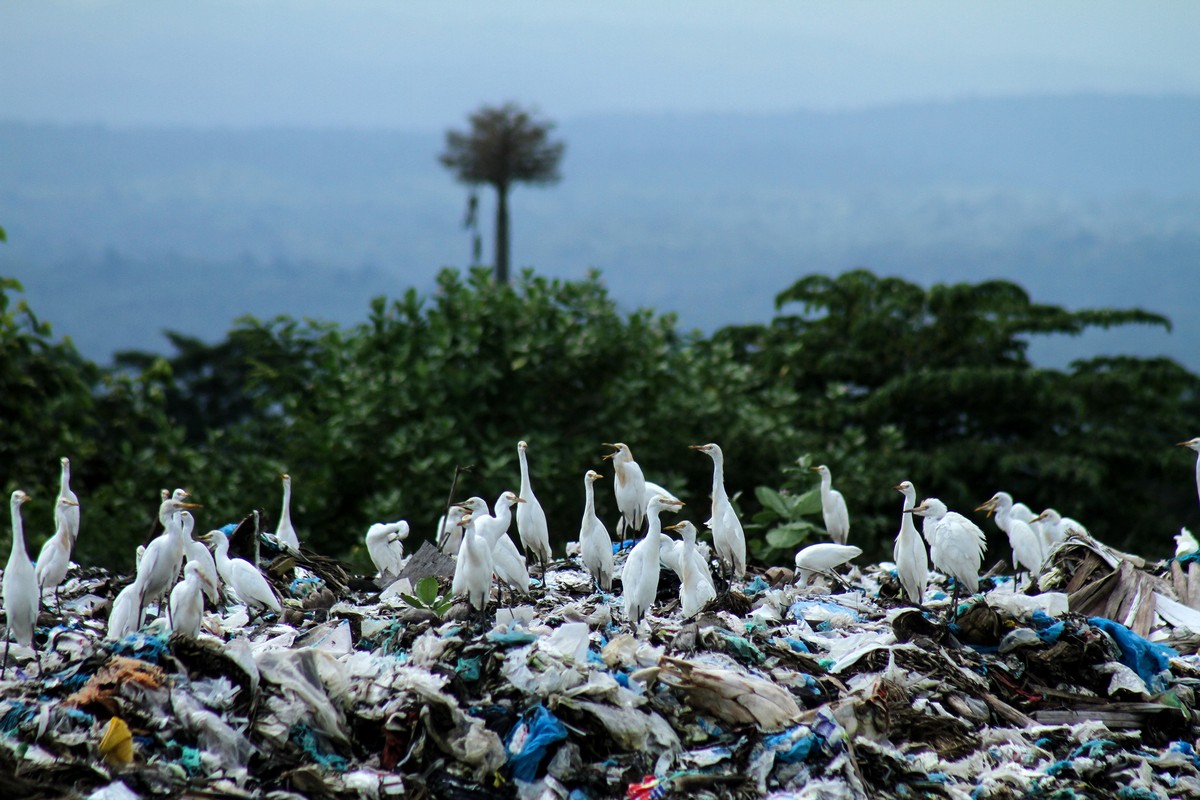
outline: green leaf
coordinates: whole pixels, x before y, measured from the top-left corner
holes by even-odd
[[[771,547],[777,549],[791,549],[807,539],[813,529],[812,525],[804,522],[787,524],[773,529],[766,534],[766,541]]]
[[[816,514],[822,510],[820,490],[819,486],[813,488],[794,499],[792,506],[793,514],[800,516],[804,516]]]
[[[789,520],[792,516],[791,509],[781,495],[775,490],[766,486],[759,486],[754,489],[756,497],[763,506],[771,511],[780,519]]]
[[[426,604],[418,598],[405,593],[400,593],[401,598],[408,604],[413,607],[423,609],[427,608]]]
[[[432,606],[437,600],[439,596],[439,588],[437,579],[432,576],[428,576],[419,580],[415,588],[416,594],[421,600],[425,606]]]

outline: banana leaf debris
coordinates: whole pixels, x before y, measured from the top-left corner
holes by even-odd
[[[266,569],[285,598],[283,615],[253,614],[239,604],[208,605],[199,637],[171,636],[165,612],[119,642],[105,640],[108,609],[126,579],[102,570],[74,567],[59,591],[61,608],[41,611],[34,649],[13,643],[0,689],[0,779],[14,797],[447,798],[849,798],[1168,798],[1200,796],[1196,695],[1200,687],[1200,571],[1195,553],[1157,564],[1114,551],[1082,534],[1057,545],[1026,591],[1009,577],[987,576],[976,594],[951,610],[948,580],[934,573],[921,607],[903,601],[894,565],[848,566],[802,586],[778,566],[724,586],[699,614],[683,619],[675,573],[663,569],[656,603],[636,631],[625,618],[619,589],[602,593],[573,558],[553,563],[531,590],[479,612],[452,597],[445,564],[426,552],[422,569],[391,582],[356,578],[330,562],[299,558]]]

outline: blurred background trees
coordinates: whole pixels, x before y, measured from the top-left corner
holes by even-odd
[[[1163,317],[1136,310],[1070,310],[1034,303],[1019,286],[999,281],[923,287],[864,271],[803,277],[778,295],[776,316],[767,324],[719,329],[710,335],[680,331],[672,315],[619,310],[596,273],[581,281],[551,280],[524,270],[511,285],[478,270],[441,272],[434,294],[374,299],[363,322],[349,327],[287,317],[240,320],[224,339],[212,344],[171,333],[172,354],[124,353],[107,369],[83,359],[25,305],[15,280],[0,281],[0,403],[5,421],[0,446],[4,492],[21,487],[36,497],[25,509],[34,547],[51,534],[59,455],[72,457],[74,486],[84,505],[78,560],[129,569],[164,487],[185,486],[202,504],[201,531],[239,519],[256,506],[278,514],[282,470],[294,476],[293,518],[304,543],[359,562],[361,536],[371,522],[404,517],[414,526],[410,546],[432,534],[457,464],[475,467],[460,480],[459,495],[493,497],[518,484],[516,441],[527,439],[534,487],[547,511],[556,549],[577,535],[587,468],[605,474],[596,496],[605,519],[616,517],[602,441],[626,441],[647,474],[689,503],[683,513],[699,523],[707,518],[712,463],[685,446],[716,440],[726,453],[726,482],[749,525],[752,555],[782,564],[803,540],[824,537],[808,465],[828,463],[851,508],[851,538],[876,558],[889,557],[902,499],[891,487],[903,479],[965,513],[1002,488],[1039,511],[1048,505],[1080,520],[1106,541],[1151,556],[1167,554],[1173,533],[1197,515],[1190,453],[1171,444],[1192,436],[1200,410],[1200,379],[1170,360],[1103,356],[1056,370],[1035,367],[1025,354],[1033,336],[1076,334],[1091,326],[1168,323]],[[1003,537],[987,526],[997,560]]]

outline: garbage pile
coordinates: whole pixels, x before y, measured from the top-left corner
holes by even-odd
[[[450,575],[428,552],[410,557],[423,571],[380,587],[352,578],[329,581],[294,566],[281,615],[227,603],[209,604],[198,636],[170,635],[165,612],[119,641],[106,640],[108,609],[127,578],[75,566],[58,589],[62,613],[41,612],[34,649],[13,644],[0,690],[0,777],[15,797],[227,797],[632,798],[951,798],[1084,797],[1169,798],[1200,795],[1196,694],[1200,681],[1200,615],[1186,589],[1195,559],[1148,565],[1081,535],[1056,547],[1029,593],[1015,590],[1012,577],[984,577],[976,593],[951,610],[948,580],[934,573],[921,608],[905,600],[893,565],[853,566],[817,575],[806,587],[778,566],[717,587],[716,596],[691,618],[681,614],[679,580],[663,568],[655,601],[636,630],[625,619],[619,590],[601,591],[575,557],[535,569],[530,593],[479,611],[450,595]]]

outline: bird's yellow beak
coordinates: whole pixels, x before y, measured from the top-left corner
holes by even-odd
[[[196,509],[203,508],[203,505],[199,504],[187,503],[182,503],[180,506],[181,509]]]
[[[1176,446],[1184,446],[1186,447],[1191,445],[1194,440],[1187,440],[1189,441],[1185,441],[1176,443]]]
[[[900,485],[896,485],[892,487],[894,488],[892,489],[899,491],[903,491],[903,487]]]
[[[820,471],[820,467],[811,467],[810,466],[809,471],[818,472]]]
[[[618,451],[614,451],[613,453],[610,453],[602,456],[602,460],[608,460],[613,459]]]
[[[689,449],[697,450],[701,450],[705,449],[706,445],[688,445]]]
[[[63,498],[62,501],[64,503],[71,506],[78,506],[79,503],[68,498]]]
[[[978,511],[983,510],[987,512],[987,518],[989,518],[993,515],[995,508],[995,500],[989,500],[973,510]]]
[[[683,522],[662,527],[662,530],[678,530],[682,528],[684,523]]]
[[[521,497],[517,497],[514,502],[519,503],[526,503],[527,501]]]

